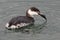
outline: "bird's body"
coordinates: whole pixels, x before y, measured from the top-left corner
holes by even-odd
[[[15,26],[13,28],[18,28],[29,25],[34,23],[34,19],[29,17],[23,16],[19,16],[12,18],[9,22],[9,24],[8,22],[6,26],[10,28],[11,27],[12,28],[11,26]]]

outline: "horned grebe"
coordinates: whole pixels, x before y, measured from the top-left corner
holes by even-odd
[[[19,16],[12,18],[6,25],[7,30],[8,29],[12,29],[24,27],[35,23],[33,22],[35,21],[33,17],[35,16],[33,15],[39,15],[45,19],[46,20],[47,20],[46,16],[42,14],[41,14],[39,9],[35,7],[33,7],[29,8],[26,12],[26,16]]]

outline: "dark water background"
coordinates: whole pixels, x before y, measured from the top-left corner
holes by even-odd
[[[0,0],[0,40],[60,40],[60,0]],[[5,24],[13,17],[19,15],[25,15],[25,11],[28,10],[26,9],[31,7],[32,6],[38,7],[41,11],[42,13],[43,11],[46,16],[48,21],[46,27],[45,27],[41,29],[39,29],[40,26],[35,28],[36,29],[33,28],[31,28],[35,30],[34,31],[33,33],[31,29],[31,32],[29,33],[27,33],[23,32],[25,33],[19,32],[15,32],[6,30],[5,28]],[[40,19],[39,18],[39,20],[40,20]],[[36,19],[36,21],[37,21],[37,20]]]

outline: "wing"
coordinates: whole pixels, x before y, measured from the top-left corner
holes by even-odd
[[[32,20],[31,20],[24,16],[20,16],[12,18],[9,22],[9,26],[14,25],[20,24],[20,26],[28,25],[32,23]],[[29,22],[29,20],[30,20],[30,21]]]

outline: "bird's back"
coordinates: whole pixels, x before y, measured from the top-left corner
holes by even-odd
[[[12,18],[9,22],[9,26],[13,25],[22,24],[20,25],[25,24],[29,24],[35,21],[33,20],[35,19],[24,16],[20,16]]]

